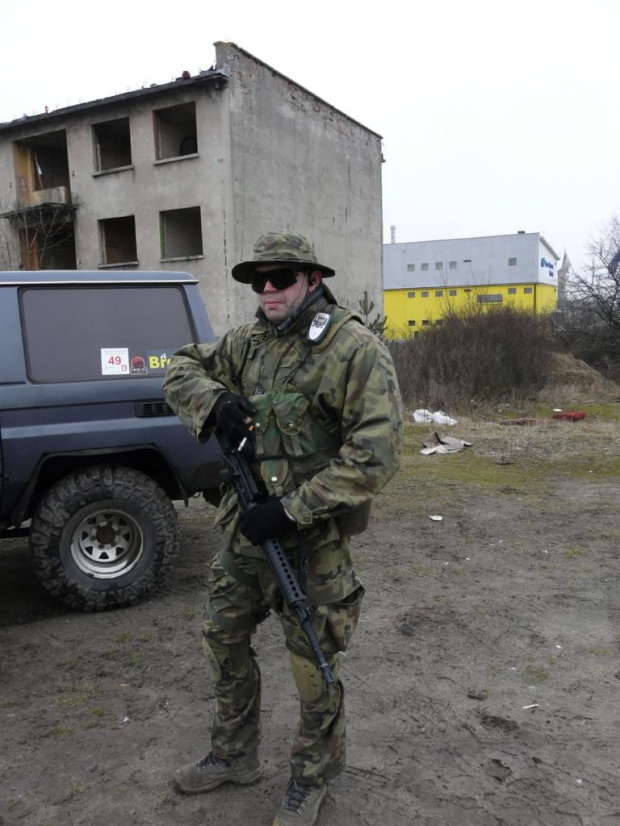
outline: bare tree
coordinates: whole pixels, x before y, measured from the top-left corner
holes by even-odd
[[[591,239],[586,249],[588,261],[580,274],[574,277],[571,292],[574,300],[581,304],[581,311],[587,311],[609,327],[620,332],[620,216],[613,215],[597,237]]]
[[[559,312],[554,315],[554,331],[557,338],[576,356],[602,372],[608,377],[616,379],[620,377],[620,216],[614,214],[604,226],[598,236],[592,238],[586,248],[587,262],[580,273],[571,272],[565,300]]]
[[[8,271],[20,269],[21,263],[21,256],[18,237],[5,214],[8,207],[8,203],[0,203],[0,270],[4,271]]]
[[[0,268],[4,270],[15,270],[20,269],[33,270],[54,268],[59,261],[62,268],[75,268],[75,253],[73,219],[74,206],[57,203],[46,203],[23,208],[4,209],[0,214]]]

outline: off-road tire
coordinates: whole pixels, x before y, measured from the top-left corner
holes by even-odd
[[[174,506],[164,491],[153,479],[135,469],[119,466],[97,466],[68,475],[56,483],[41,500],[32,518],[29,541],[35,571],[42,585],[69,607],[86,611],[98,611],[135,604],[162,584],[180,545],[178,520]]]

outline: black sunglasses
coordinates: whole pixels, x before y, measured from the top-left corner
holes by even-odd
[[[283,290],[293,285],[297,282],[297,274],[302,271],[291,268],[282,268],[268,272],[253,272],[251,280],[251,286],[254,292],[259,293],[264,292],[267,281],[277,290]]]

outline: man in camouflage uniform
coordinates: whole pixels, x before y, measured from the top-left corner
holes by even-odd
[[[170,359],[164,385],[167,401],[196,438],[203,442],[217,426],[236,445],[246,436],[253,441],[253,469],[270,496],[242,516],[233,489],[225,489],[215,520],[223,532],[222,548],[211,565],[202,645],[215,674],[216,702],[212,732],[212,749],[204,760],[177,769],[173,780],[178,789],[188,794],[208,791],[224,783],[250,784],[260,779],[260,674],[250,637],[270,609],[282,624],[301,711],[291,756],[291,779],[273,826],[315,824],[328,781],[343,771],[345,763],[344,689],[338,678],[338,652],[346,650],[358,621],[364,589],[352,566],[348,537],[364,528],[371,500],[398,469],[402,435],[402,408],[393,364],[387,349],[352,313],[338,306],[322,279],[335,275],[334,270],[318,263],[312,244],[296,232],[262,234],[255,244],[253,259],[236,265],[231,272],[236,281],[251,285],[259,300],[256,322],[229,331],[214,345],[187,345]],[[312,625],[336,681],[327,687],[295,614],[288,611],[259,545],[268,538],[279,539],[297,573],[313,612]]]

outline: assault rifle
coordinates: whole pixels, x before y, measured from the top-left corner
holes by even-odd
[[[265,557],[273,572],[284,600],[289,609],[296,612],[302,627],[311,646],[318,665],[327,686],[334,684],[334,677],[321,649],[311,624],[311,610],[307,603],[306,596],[300,586],[289,561],[279,541],[275,539],[267,539],[261,546]],[[260,488],[255,480],[243,451],[245,440],[237,447],[233,446],[224,435],[216,429],[215,433],[221,448],[224,462],[228,471],[227,480],[231,482],[237,494],[238,501],[242,511],[246,511],[265,501],[267,497],[266,491]]]

